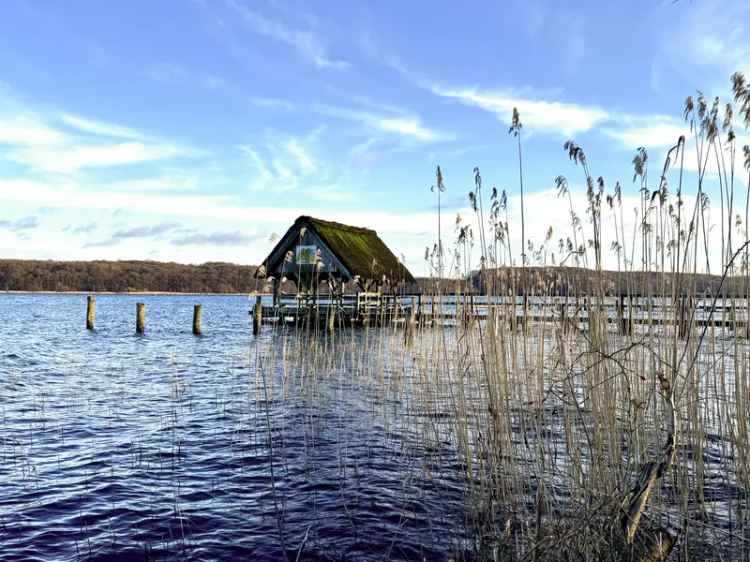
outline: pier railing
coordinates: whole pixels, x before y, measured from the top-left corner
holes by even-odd
[[[691,327],[710,326],[732,328],[750,328],[747,299],[709,299],[673,300],[667,297],[638,297],[632,298],[612,297],[596,298],[582,297],[488,296],[476,295],[396,295],[369,292],[347,295],[282,295],[273,304],[270,295],[265,302],[260,300],[262,323],[285,324],[306,322],[335,323],[339,325],[379,325],[417,322],[423,325],[440,324],[452,324],[471,321],[485,321],[489,318],[506,320],[513,326],[547,322],[561,322],[575,328],[585,329],[593,313],[622,332],[632,331],[635,326],[666,326],[679,325],[681,333]]]

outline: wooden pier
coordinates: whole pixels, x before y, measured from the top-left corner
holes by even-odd
[[[253,316],[254,332],[259,333],[261,325],[315,326],[332,330],[336,327],[361,326],[453,325],[486,320],[490,317],[507,322],[509,326],[562,323],[580,330],[585,330],[593,312],[620,333],[627,333],[637,326],[678,326],[682,335],[689,326],[735,329],[748,328],[748,303],[743,299],[735,299],[732,306],[720,305],[710,314],[711,302],[707,300],[699,301],[694,308],[677,306],[668,299],[633,298],[627,301],[614,297],[606,297],[603,303],[595,304],[589,299],[569,297],[528,297],[526,301],[521,297],[486,297],[475,295],[392,295],[370,292],[349,295],[277,295],[275,304],[265,304],[260,296],[251,297],[253,304],[249,313]]]
[[[339,326],[362,326],[367,325],[380,326],[403,323],[409,319],[418,315],[418,298],[367,292],[352,295],[316,296],[305,295],[283,296],[278,297],[275,305],[261,305],[260,317],[263,324],[299,324],[324,326],[330,329]],[[254,319],[259,316],[257,306],[259,301],[257,300],[252,312]]]

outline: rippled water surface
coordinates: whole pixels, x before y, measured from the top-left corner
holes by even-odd
[[[314,385],[299,384],[300,375],[287,372],[280,354],[284,344],[267,329],[257,341],[251,336],[246,297],[98,296],[96,331],[84,330],[85,295],[0,295],[0,560],[90,560],[215,559],[281,560],[444,559],[465,548],[465,501],[462,483],[454,479],[461,469],[424,477],[430,457],[409,434],[409,423],[388,425],[378,411],[398,406],[359,377],[348,377],[346,360],[335,373],[317,373]],[[147,304],[147,331],[143,337],[134,335],[135,302]],[[191,335],[192,304],[203,304],[203,337]],[[439,466],[451,468],[450,450],[445,449]]]

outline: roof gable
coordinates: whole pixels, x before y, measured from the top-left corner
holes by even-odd
[[[384,275],[392,281],[401,281],[414,282],[414,278],[408,270],[396,257],[379,237],[374,230],[346,225],[305,216],[300,216],[279,242],[265,261],[268,271],[274,270],[289,248],[294,245],[302,228],[312,229],[340,263],[350,277],[357,275],[364,279],[379,279]]]

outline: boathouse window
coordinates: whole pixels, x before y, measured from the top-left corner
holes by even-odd
[[[295,259],[297,264],[302,265],[315,265],[317,251],[317,247],[314,245],[300,245],[296,247],[296,254]]]

